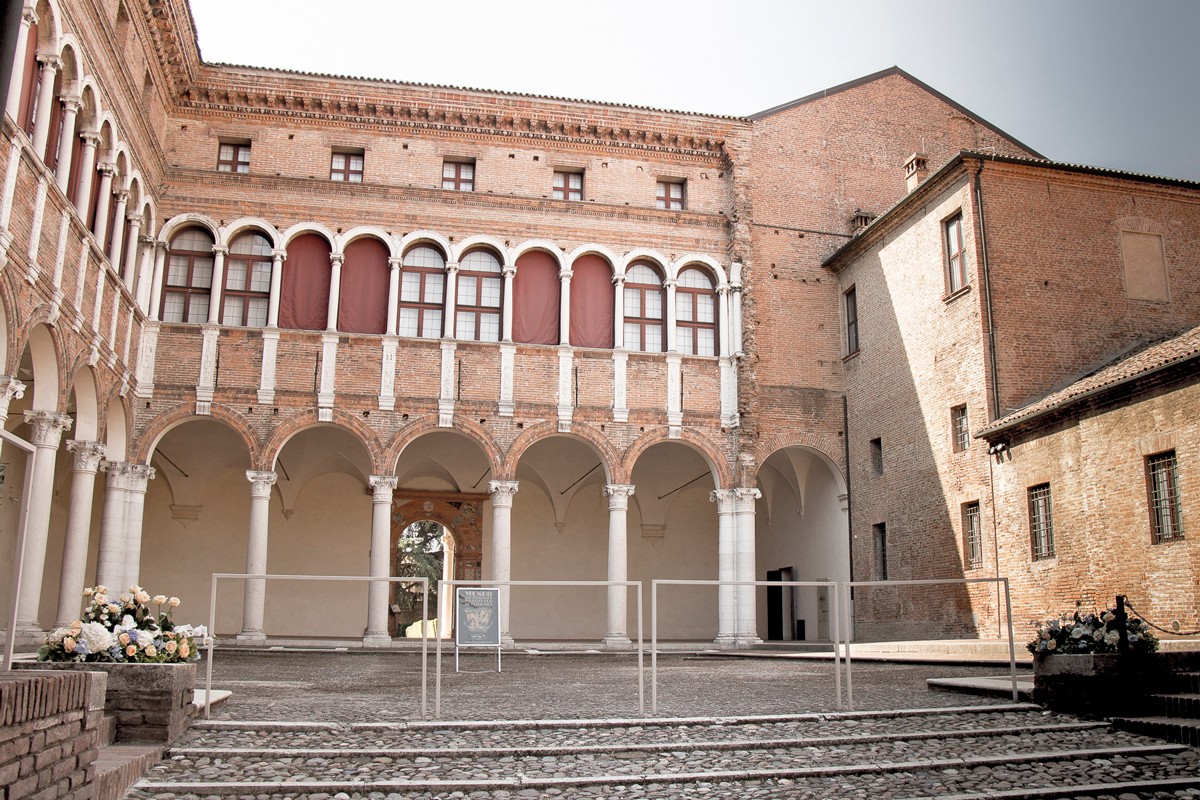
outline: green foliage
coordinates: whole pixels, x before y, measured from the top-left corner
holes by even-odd
[[[398,542],[396,577],[423,577],[429,580],[428,613],[434,617],[437,613],[437,582],[442,578],[444,553],[442,539],[444,529],[439,523],[427,520],[414,523],[406,528]],[[398,584],[397,603],[404,612],[415,611],[419,613],[421,605],[421,593],[409,591],[410,585]],[[417,584],[411,587],[418,590],[421,586]]]

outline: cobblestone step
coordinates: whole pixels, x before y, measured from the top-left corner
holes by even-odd
[[[1151,716],[1162,716],[1183,719],[1200,719],[1200,694],[1194,693],[1182,693],[1180,694],[1164,694],[1152,695],[1149,699],[1148,708]]]
[[[1200,748],[1200,720],[1160,716],[1158,717],[1115,718],[1111,721],[1114,727],[1134,733]]]

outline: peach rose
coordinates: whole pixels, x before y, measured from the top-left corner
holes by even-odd
[[[73,638],[68,636],[63,638],[62,643],[64,651],[69,653],[73,651],[76,646],[76,642]]]
[[[156,605],[160,605],[165,604],[167,600],[166,596],[162,595],[158,595],[153,597],[153,601]]]
[[[145,652],[148,657],[153,658],[157,656],[157,648],[152,644],[145,647]]]
[[[136,655],[137,649],[136,645],[130,643],[125,649],[125,653],[127,657],[132,657]]]
[[[172,640],[165,643],[165,647],[166,651],[170,654],[174,654],[178,648],[178,644]]]
[[[186,658],[189,656],[190,650],[189,645],[185,642],[179,645],[179,653],[181,657]]]
[[[180,606],[180,599],[177,597],[169,597],[168,604],[173,608]]]

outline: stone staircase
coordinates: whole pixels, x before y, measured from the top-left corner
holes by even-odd
[[[1145,716],[1113,718],[1112,723],[1119,729],[1200,748],[1200,671],[1175,672],[1171,679],[1170,693],[1149,695]]]
[[[1027,703],[946,708],[722,718],[468,722],[403,722],[369,723],[197,721],[127,797],[185,800],[218,796],[289,798],[432,798],[595,797],[682,798],[707,797],[768,798],[882,796],[893,798],[950,797],[960,800],[989,798],[1200,797],[1200,752],[1110,728],[1109,724],[1053,714]]]

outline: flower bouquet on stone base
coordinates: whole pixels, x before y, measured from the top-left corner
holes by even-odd
[[[1055,654],[1077,655],[1119,653],[1121,632],[1115,610],[1107,609],[1102,612],[1084,613],[1077,608],[1074,613],[1050,620],[1030,622],[1038,630],[1035,638],[1027,644],[1027,649],[1037,658]],[[1135,618],[1128,618],[1126,624],[1126,634],[1129,653],[1142,654],[1157,652],[1160,643],[1145,621]]]
[[[134,585],[114,600],[105,586],[85,589],[84,595],[90,601],[81,618],[65,628],[58,628],[47,635],[45,643],[38,648],[38,660],[53,662],[123,663],[188,663],[199,659],[199,647],[207,643],[207,631],[204,626],[176,625],[171,618],[172,611],[180,604],[179,598],[160,595],[152,597],[139,586]]]

